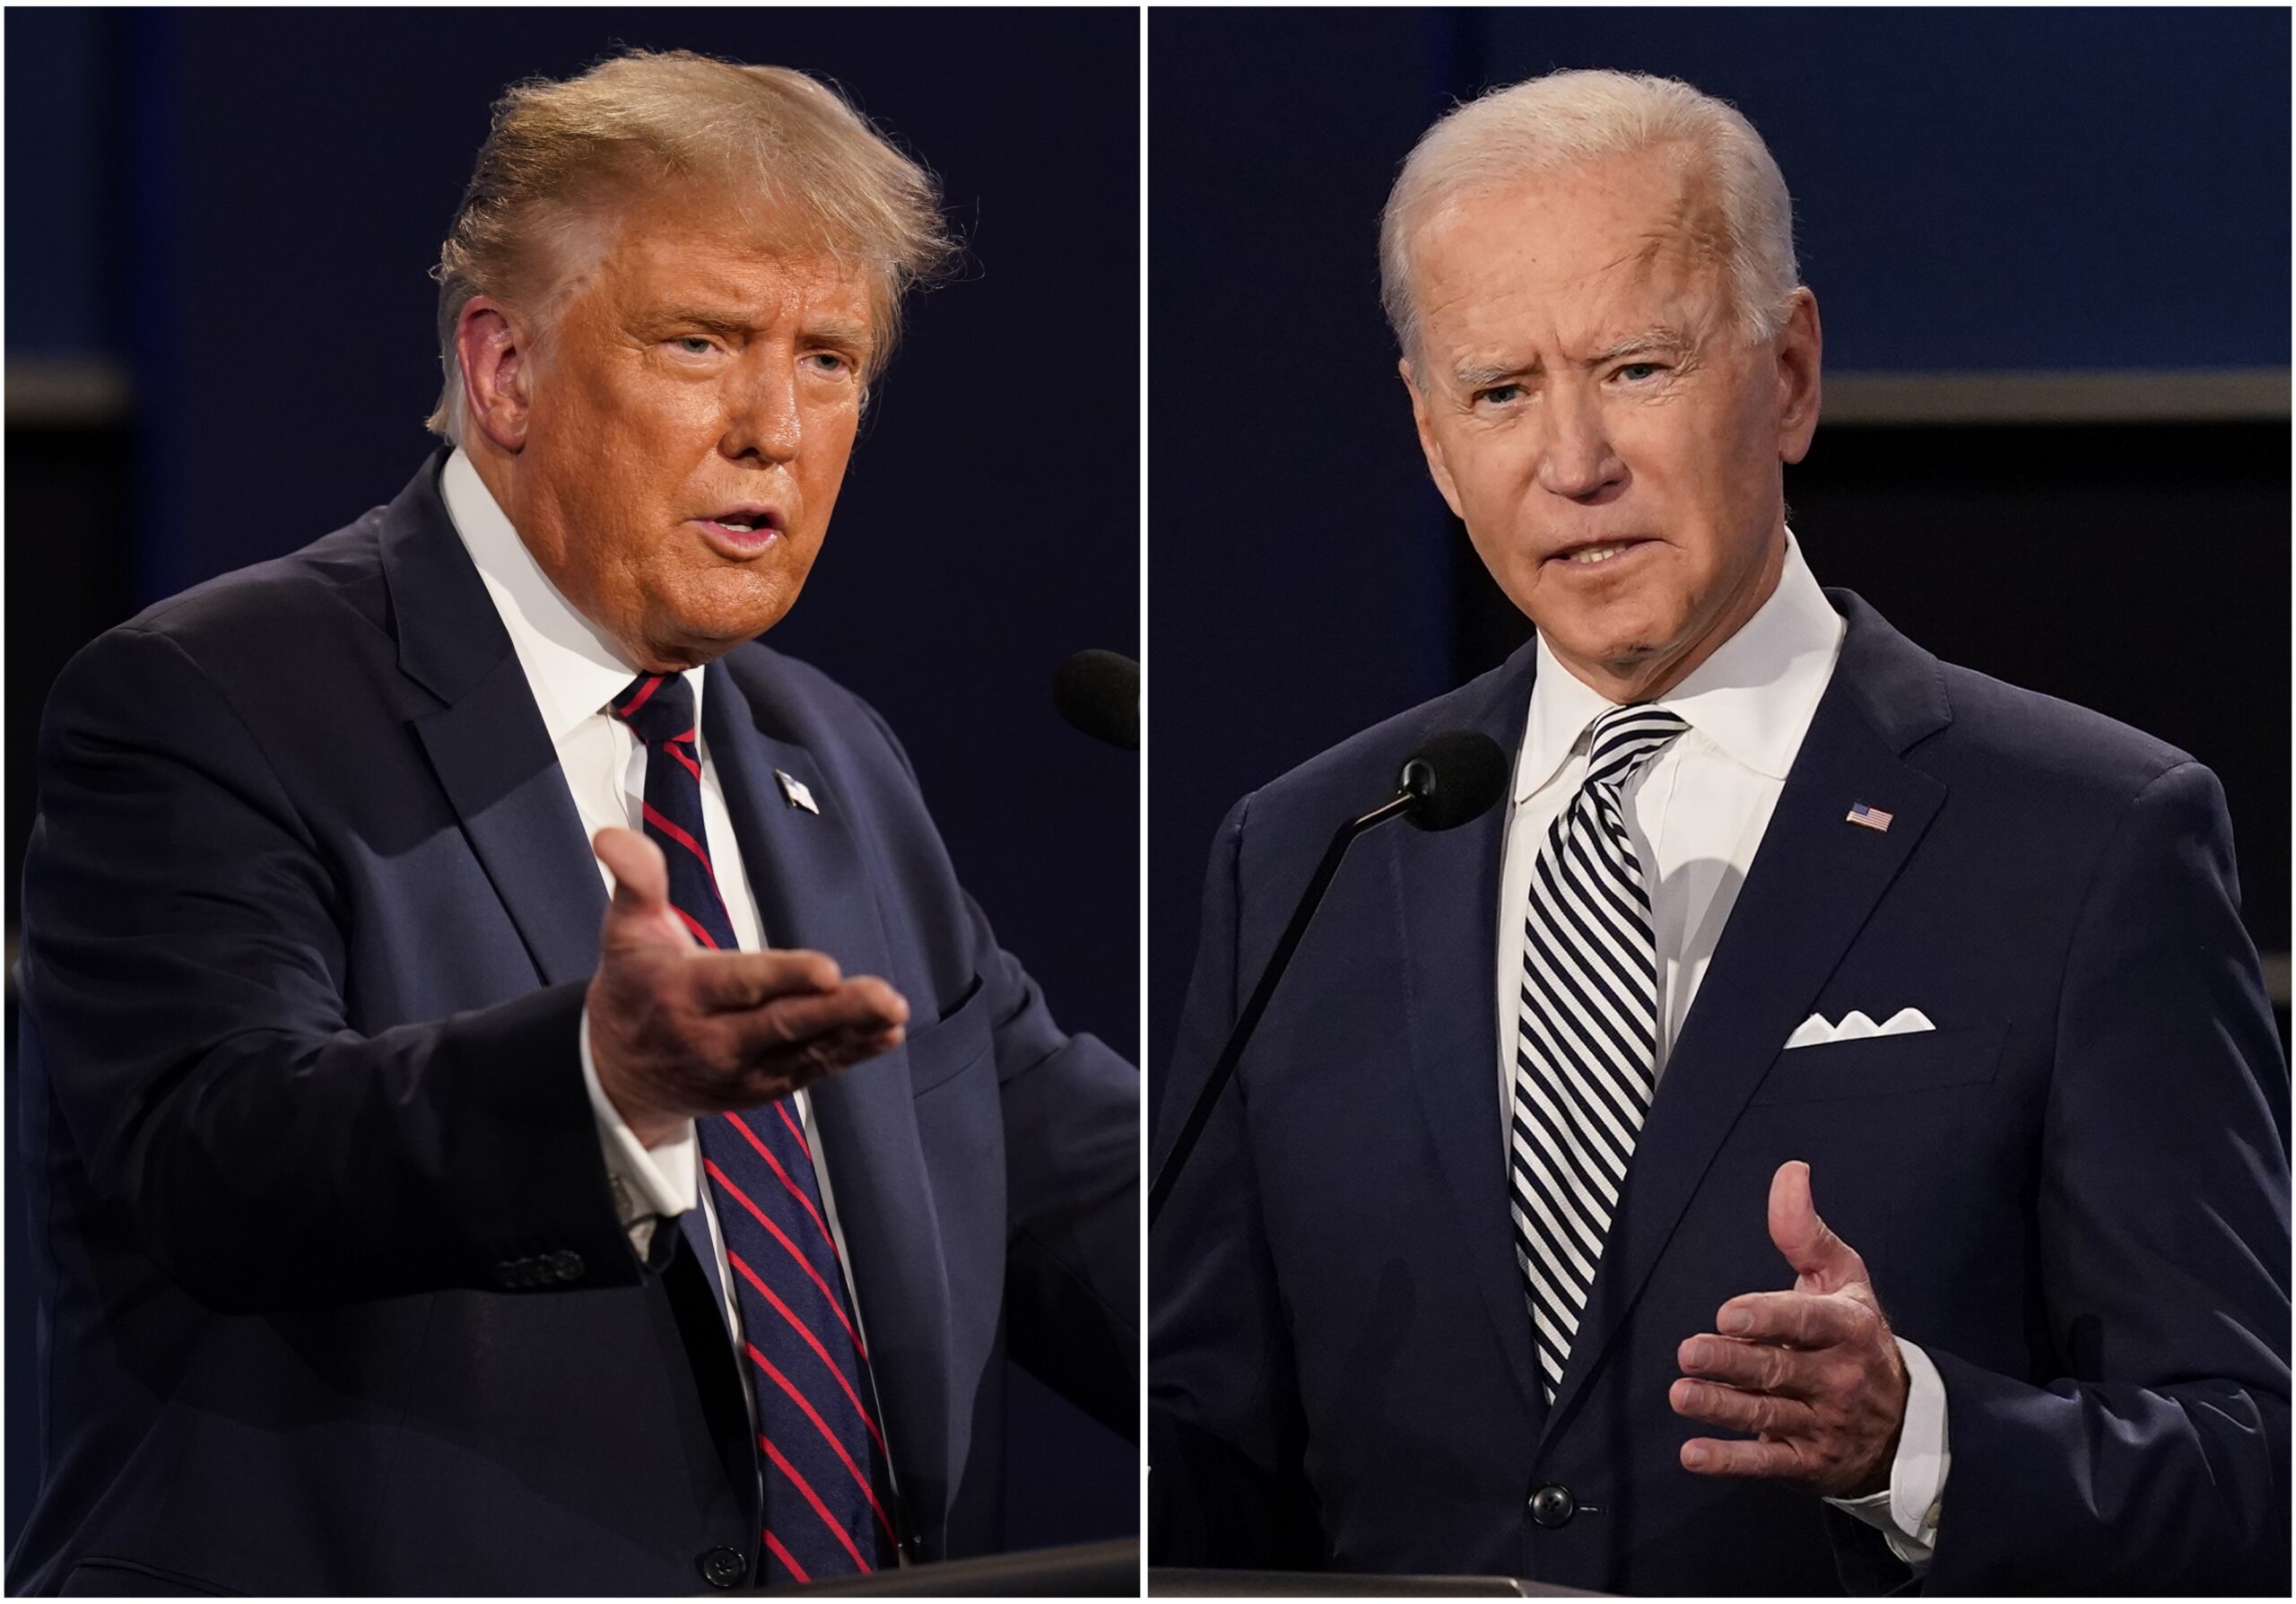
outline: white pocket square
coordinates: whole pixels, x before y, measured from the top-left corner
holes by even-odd
[[[1794,1031],[1785,1042],[1786,1049],[1935,1030],[1933,1022],[1918,1008],[1904,1008],[1878,1026],[1864,1011],[1852,1010],[1838,1026],[1830,1024],[1822,1016],[1814,1014]]]

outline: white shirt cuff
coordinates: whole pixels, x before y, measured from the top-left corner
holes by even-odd
[[[1932,1557],[1949,1462],[1946,1402],[1944,1386],[1935,1365],[1918,1346],[1897,1337],[1897,1345],[1909,1375],[1909,1393],[1899,1447],[1892,1463],[1890,1486],[1881,1492],[1856,1499],[1827,1499],[1831,1504],[1882,1531],[1892,1552],[1918,1573],[1926,1570]]]
[[[578,1037],[580,1062],[589,1101],[596,1121],[618,1214],[641,1257],[648,1251],[655,1222],[660,1217],[673,1217],[695,1206],[698,1196],[698,1141],[693,1122],[688,1120],[678,1134],[649,1149],[631,1131],[601,1086],[593,1055],[586,1005]]]

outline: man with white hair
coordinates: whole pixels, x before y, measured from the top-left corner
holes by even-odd
[[[1513,759],[1500,805],[1464,828],[1373,837],[1342,870],[1160,1220],[1152,1268],[1152,1554],[1158,1562],[1509,1574],[1609,1591],[2286,1591],[2289,1513],[2287,1071],[2238,904],[2229,826],[2214,777],[2185,754],[2094,714],[1937,662],[1848,591],[1822,591],[1785,520],[1781,466],[1806,452],[1820,413],[1821,329],[1815,296],[1797,282],[1785,181],[1744,117],[1680,82],[1606,72],[1557,72],[1457,109],[1421,139],[1394,187],[1381,232],[1385,292],[1418,436],[1436,484],[1537,639],[1497,671],[1341,745],[1238,803],[1215,841],[1196,971],[1163,1110],[1175,1125],[1204,1082],[1335,824],[1392,791],[1402,760],[1439,730],[1482,730]]]
[[[42,1487],[8,1569],[11,1591],[598,1594],[787,1585],[995,1548],[999,1541],[1004,1364],[1008,1351],[1121,1432],[1136,1418],[1136,1073],[1101,1042],[1064,1033],[958,883],[898,744],[872,710],[817,672],[753,642],[794,603],[827,529],[868,388],[891,353],[901,292],[949,255],[932,180],[823,86],[793,70],[633,51],[566,83],[524,83],[506,95],[440,257],[441,449],[393,502],[309,547],[164,602],[91,645],[58,679],[42,729],[39,818],[26,866],[21,1006],[40,1299]]]

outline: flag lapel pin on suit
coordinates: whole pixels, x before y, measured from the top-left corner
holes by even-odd
[[[1874,808],[1861,801],[1853,805],[1847,816],[1847,822],[1883,832],[1888,831],[1893,818],[1892,814]]]
[[[774,772],[790,806],[803,809],[816,815],[820,815],[821,809],[805,784],[787,772],[777,768]]]

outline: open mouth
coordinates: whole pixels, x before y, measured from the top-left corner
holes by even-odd
[[[1602,542],[1590,542],[1565,548],[1546,560],[1549,563],[1573,570],[1596,571],[1613,566],[1630,558],[1636,552],[1653,543],[1640,538],[1626,538]]]
[[[732,508],[691,520],[722,545],[737,552],[752,552],[766,547],[784,531],[781,514],[770,508],[746,506]]]

